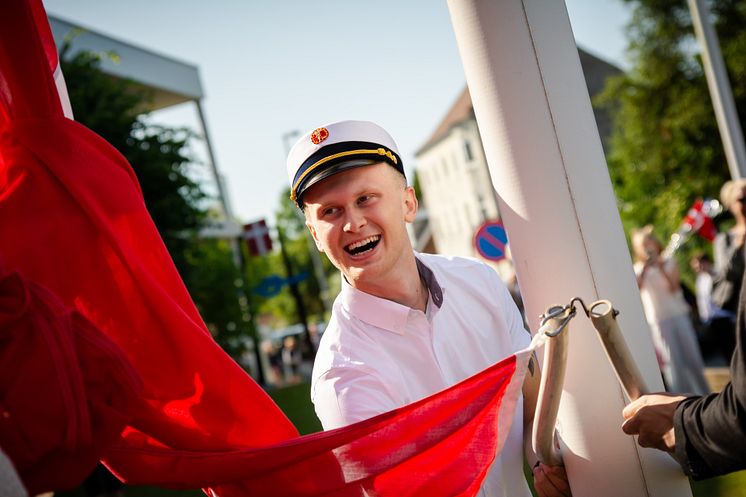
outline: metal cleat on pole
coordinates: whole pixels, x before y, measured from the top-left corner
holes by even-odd
[[[541,326],[536,335],[544,334],[545,347],[539,392],[532,434],[532,447],[541,463],[551,466],[564,465],[555,428],[563,387],[567,362],[570,321],[577,315],[576,304],[580,304],[581,308],[592,323],[620,384],[631,402],[649,391],[621,332],[616,318],[619,313],[608,300],[598,300],[587,307],[581,298],[575,297],[566,306],[551,306],[541,317]]]

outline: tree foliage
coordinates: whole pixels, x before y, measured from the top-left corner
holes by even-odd
[[[277,228],[281,230],[287,252],[294,274],[306,273],[308,277],[299,283],[299,288],[309,321],[320,321],[329,317],[325,315],[320,288],[309,252],[316,249],[309,241],[304,217],[289,197],[290,193],[288,189],[282,193],[276,215]],[[258,312],[272,314],[278,325],[287,325],[299,322],[296,303],[288,287],[286,285],[279,294],[270,298],[254,296]],[[251,261],[250,277],[253,286],[258,285],[262,278],[274,274],[287,278],[287,270],[278,250],[266,257]],[[324,273],[328,280],[337,272],[326,257],[321,257]]]
[[[687,209],[697,197],[717,198],[720,187],[730,177],[706,82],[686,0],[623,0],[633,6],[633,17],[627,29],[629,43],[627,53],[632,66],[626,73],[610,79],[602,95],[595,101],[611,110],[613,127],[608,158],[610,172],[619,203],[621,217],[626,230],[652,222],[662,239],[667,239],[678,227]],[[710,5],[743,126],[746,113],[746,4],[743,0],[712,0]]]
[[[193,166],[187,143],[192,135],[188,130],[168,128],[146,124],[142,112],[150,101],[150,94],[128,81],[109,77],[100,71],[101,59],[104,55],[82,50],[71,57],[67,56],[68,48],[67,44],[62,50],[60,58],[76,120],[93,130],[118,150],[130,163],[138,178],[148,210],[183,277],[190,269],[184,256],[190,240],[184,235],[195,231],[206,214],[200,202],[206,197],[199,185],[189,177],[189,168]]]
[[[235,283],[241,275],[232,261],[230,247],[226,241],[196,239],[197,230],[208,215],[205,205],[206,196],[199,185],[190,178],[190,168],[196,166],[190,155],[188,143],[194,134],[185,129],[176,129],[146,124],[143,112],[148,107],[150,95],[133,83],[108,76],[100,71],[101,58],[108,55],[82,51],[70,56],[67,44],[62,50],[60,58],[75,119],[96,132],[123,154],[137,175],[148,210],[185,283],[203,318],[221,346],[234,356],[239,356],[243,351],[248,328],[244,320],[238,299],[238,290]]]

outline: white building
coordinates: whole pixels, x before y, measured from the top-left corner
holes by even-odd
[[[474,244],[475,232],[484,221],[499,219],[498,207],[468,89],[466,87],[428,140],[416,153],[416,170],[419,177],[420,194],[428,214],[429,230],[419,229],[423,233],[430,233],[435,252],[445,254],[478,257]],[[619,73],[619,69],[579,49],[580,58],[591,98],[601,90],[607,77]],[[608,135],[610,128],[608,116],[599,110],[594,111],[603,142]],[[513,271],[509,263],[495,265],[502,277],[509,278]],[[415,247],[426,247],[427,240],[414,239]]]

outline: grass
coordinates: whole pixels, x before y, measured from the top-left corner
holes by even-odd
[[[746,497],[746,471],[740,471],[732,474],[701,481],[692,482],[693,496],[696,497]]]
[[[296,385],[270,391],[268,393],[295,426],[302,435],[317,432],[322,430],[321,424],[315,414],[310,398],[310,383],[301,383]]]

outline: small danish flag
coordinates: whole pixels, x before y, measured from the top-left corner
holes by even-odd
[[[243,225],[243,237],[246,241],[249,253],[252,256],[260,256],[269,253],[272,249],[272,241],[270,235],[265,219],[260,220]]]
[[[709,241],[713,241],[717,233],[717,231],[712,218],[707,211],[705,203],[702,199],[697,199],[690,208],[685,217],[682,223],[683,226],[687,226],[690,231],[698,233],[702,237]]]

